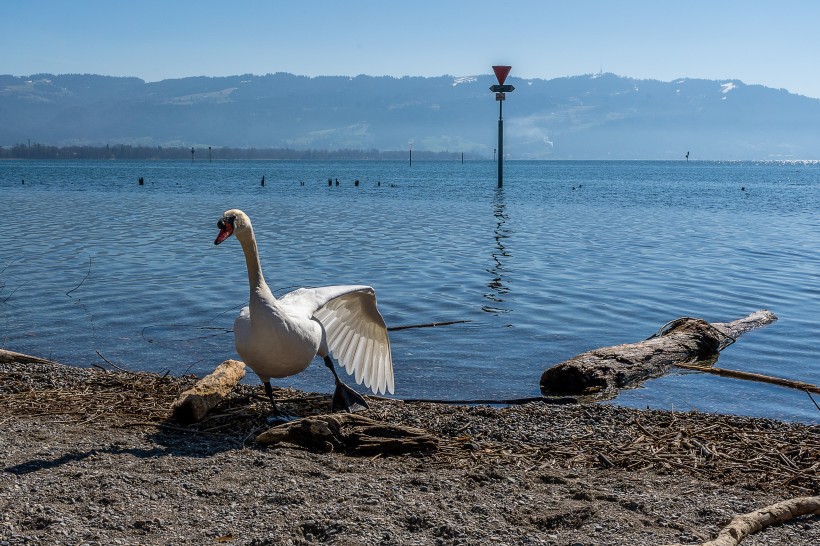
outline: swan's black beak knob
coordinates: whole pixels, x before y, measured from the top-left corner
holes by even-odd
[[[225,221],[227,219],[221,219],[217,222],[217,226],[220,231],[217,237],[214,242],[215,246],[216,245],[220,244],[232,234],[234,230],[234,218],[230,217]]]

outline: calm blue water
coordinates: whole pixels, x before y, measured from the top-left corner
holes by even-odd
[[[780,321],[749,333],[720,356],[719,366],[820,384],[820,163],[622,162],[507,162],[503,191],[496,188],[496,164],[488,162],[310,162],[58,162],[0,161],[0,197],[4,214],[0,269],[0,346],[79,365],[105,364],[99,355],[127,369],[205,374],[225,358],[235,357],[230,329],[236,312],[247,300],[247,279],[239,243],[232,239],[215,248],[216,222],[226,208],[243,208],[254,220],[266,279],[275,292],[305,285],[364,283],[375,287],[388,326],[467,319],[467,324],[392,332],[397,397],[476,398],[537,396],[539,375],[547,367],[593,348],[642,340],[681,315],[728,322],[759,309],[772,309]],[[616,403],[637,407],[725,412],[819,423],[820,413],[803,391],[679,371],[619,395]],[[333,383],[318,359],[308,372],[281,383],[328,393]],[[326,185],[328,177],[339,178],[340,187]]]

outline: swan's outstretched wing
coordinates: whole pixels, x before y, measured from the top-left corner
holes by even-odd
[[[377,308],[375,293],[373,287],[362,285],[343,285],[301,289],[286,295],[280,300],[283,305],[299,304],[324,326],[328,348],[348,373],[354,376],[357,383],[363,383],[378,395],[387,391],[394,393],[394,383],[391,350],[386,325]]]

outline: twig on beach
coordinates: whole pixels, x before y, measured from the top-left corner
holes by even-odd
[[[129,370],[127,370],[115,364],[105,357],[97,350],[95,350],[96,354],[112,367],[120,371],[125,372],[129,372]]]

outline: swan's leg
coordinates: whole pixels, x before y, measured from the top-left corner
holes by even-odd
[[[276,403],[274,399],[272,387],[270,381],[263,381],[265,392],[269,399],[271,403],[273,408],[273,412],[276,416],[281,414]]]
[[[267,418],[267,423],[270,425],[277,425],[298,419],[296,416],[285,413],[281,411],[275,401],[273,394],[273,390],[269,380],[267,381],[263,381],[266,393],[272,405],[272,412]]]
[[[323,359],[325,364],[334,375],[336,385],[332,400],[331,412],[341,411],[352,412],[358,409],[367,409],[369,406],[363,397],[354,390],[343,383],[340,379],[335,369],[334,363],[329,356],[324,356]]]

